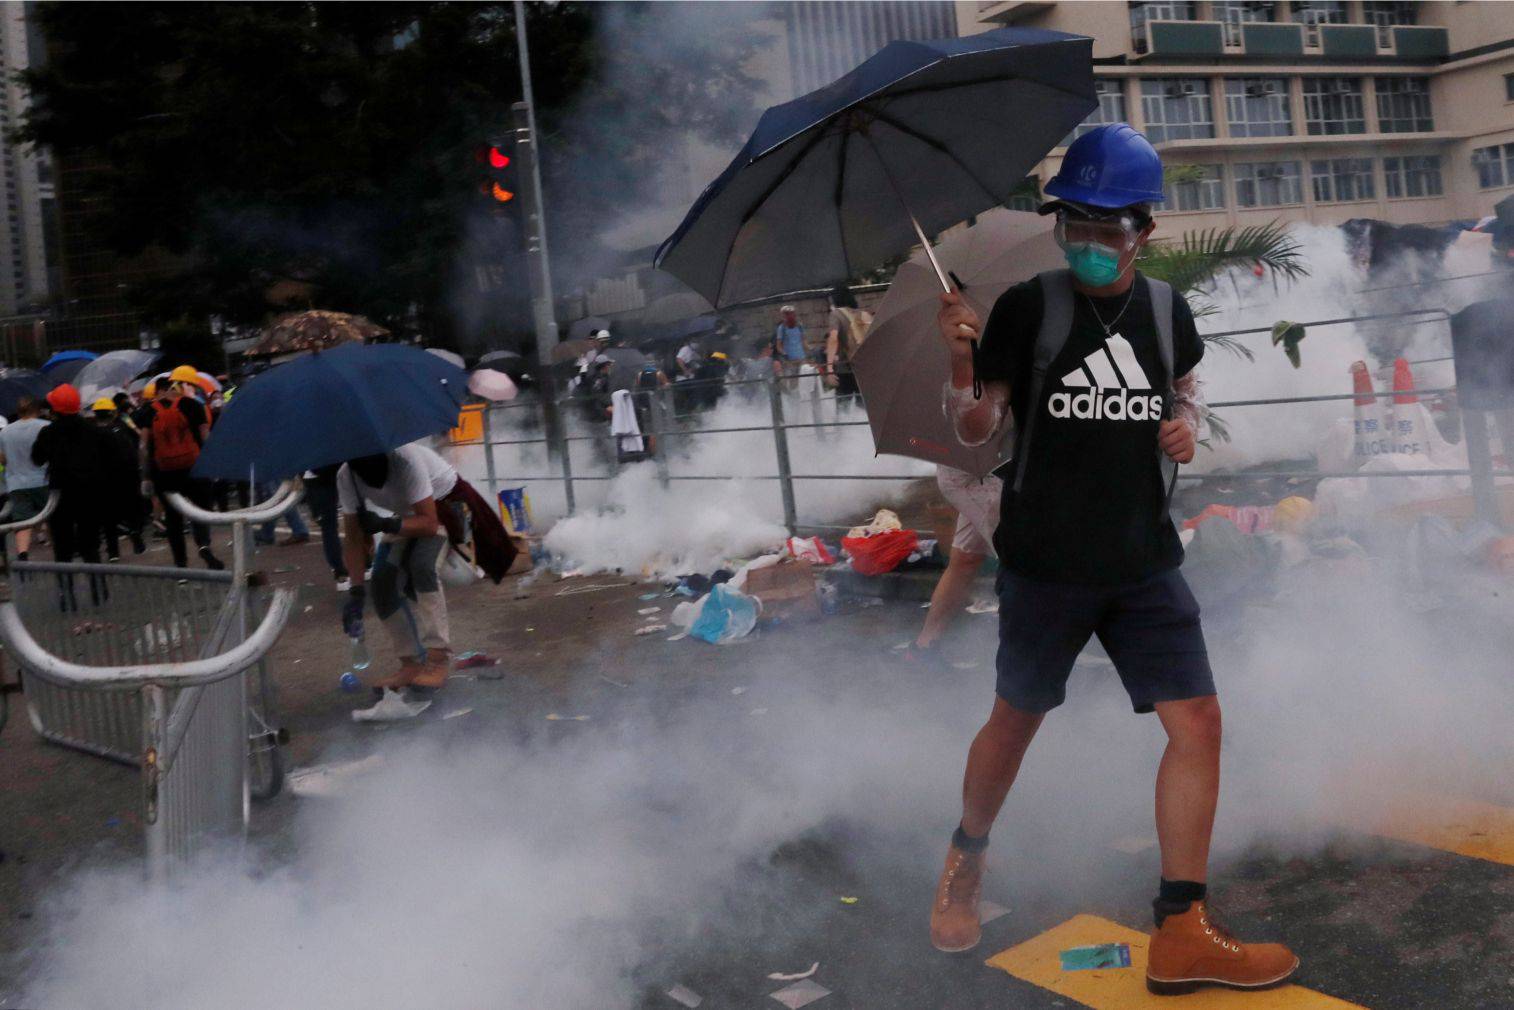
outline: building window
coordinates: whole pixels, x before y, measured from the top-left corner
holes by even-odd
[[[1300,167],[1300,162],[1288,162],[1269,162],[1239,163],[1235,165],[1237,205],[1241,207],[1269,207],[1303,203]]]
[[[1366,0],[1363,5],[1363,12],[1366,22],[1377,27],[1377,43],[1380,48],[1390,48],[1393,44],[1393,25],[1415,25],[1417,20],[1414,2],[1381,2],[1381,0]]]
[[[1504,78],[1506,101],[1514,101],[1514,74],[1505,74]]]
[[[1287,136],[1293,133],[1288,83],[1285,78],[1227,78],[1224,83],[1227,117],[1232,137],[1254,137]]]
[[[1366,129],[1361,78],[1337,77],[1304,78],[1303,89],[1307,131],[1308,135],[1331,135],[1364,133]]]
[[[1376,99],[1381,133],[1429,132],[1434,129],[1430,103],[1429,81],[1427,77],[1382,78],[1376,79]]]
[[[1137,53],[1148,52],[1147,25],[1150,21],[1189,21],[1197,19],[1197,2],[1169,2],[1169,0],[1159,0],[1159,2],[1131,2],[1129,12],[1134,48]]]
[[[1171,165],[1164,176],[1164,190],[1163,209],[1171,211],[1196,211],[1221,209],[1225,206],[1223,165],[1219,164]]]
[[[1502,186],[1514,184],[1514,143],[1473,149],[1472,164],[1477,175],[1479,187],[1483,189],[1497,188]]]
[[[1318,26],[1322,24],[1347,24],[1346,4],[1337,0],[1295,0],[1292,4],[1293,21],[1305,25],[1306,45],[1316,47],[1320,45],[1320,35]]]
[[[1148,139],[1155,143],[1168,140],[1207,139],[1215,136],[1211,101],[1207,79],[1202,78],[1162,78],[1142,80],[1142,106]]]
[[[1390,198],[1441,196],[1443,191],[1439,156],[1387,157],[1383,159],[1386,185],[1386,194]]]
[[[1126,114],[1126,106],[1123,81],[1116,79],[1096,79],[1094,83],[1099,105],[1098,109],[1092,113],[1061,142],[1061,146],[1065,146],[1097,126],[1128,121]]]
[[[1311,180],[1314,199],[1317,203],[1350,202],[1375,199],[1375,187],[1373,161],[1369,158],[1344,158],[1312,161],[1310,165]]]
[[[1223,24],[1224,44],[1228,46],[1241,46],[1243,42],[1243,23],[1270,22],[1276,19],[1276,3],[1265,0],[1214,0],[1211,4],[1211,18]]]

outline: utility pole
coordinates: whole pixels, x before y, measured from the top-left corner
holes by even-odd
[[[522,0],[514,0],[513,6],[523,100],[512,106],[517,155],[527,172],[523,196],[523,233],[531,289],[538,362],[548,440],[556,447],[563,468],[566,505],[569,514],[575,510],[566,432],[557,404],[558,394],[552,371],[552,354],[559,341],[555,317],[553,288],[551,279],[537,143],[537,133],[524,4]]]

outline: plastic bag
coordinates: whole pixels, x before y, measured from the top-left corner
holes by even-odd
[[[727,585],[717,585],[711,590],[689,632],[691,636],[713,644],[721,644],[743,637],[751,632],[757,621],[759,604],[756,600]]]
[[[896,513],[887,509],[882,509],[877,512],[869,524],[851,529],[847,534],[847,538],[857,538],[874,536],[881,533],[898,531],[902,529],[902,524]]]
[[[819,537],[805,538],[790,537],[787,541],[787,551],[794,558],[807,561],[813,564],[828,565],[835,563],[836,559]]]
[[[913,530],[896,530],[858,537],[847,536],[842,542],[843,549],[851,558],[853,569],[864,576],[877,576],[893,570],[917,550],[919,544],[917,535]]]

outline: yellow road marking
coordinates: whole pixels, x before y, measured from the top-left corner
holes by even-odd
[[[1473,800],[1419,792],[1394,801],[1370,819],[1368,830],[1382,836],[1435,848],[1470,857],[1514,866],[1514,809]]]
[[[1079,915],[989,959],[986,964],[1096,1010],[1225,1010],[1339,1010],[1362,1009],[1355,1004],[1290,984],[1271,990],[1248,992],[1206,988],[1184,997],[1161,997],[1150,994],[1144,985],[1149,935],[1096,916]],[[1124,969],[1061,971],[1059,951],[1072,947],[1114,942],[1129,943],[1132,965]]]

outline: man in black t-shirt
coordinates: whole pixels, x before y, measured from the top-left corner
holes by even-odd
[[[1163,866],[1146,978],[1152,993],[1175,994],[1206,984],[1249,990],[1279,984],[1295,971],[1299,959],[1279,944],[1243,944],[1215,925],[1206,907],[1207,860],[1219,787],[1220,712],[1195,600],[1178,570],[1184,554],[1167,510],[1175,466],[1193,459],[1198,416],[1194,370],[1204,352],[1190,309],[1168,286],[1135,272],[1134,263],[1154,228],[1149,204],[1162,198],[1161,161],[1145,138],[1125,124],[1098,127],[1074,142],[1046,192],[1070,271],[1053,271],[1008,290],[994,306],[985,328],[957,293],[943,295],[939,323],[952,363],[945,403],[965,444],[985,444],[1012,415],[1016,434],[1014,461],[1000,469],[1005,483],[995,544],[999,557],[1000,636],[995,707],[971,746],[964,782],[962,819],[952,840],[931,912],[932,942],[942,950],[967,950],[979,941],[978,904],[988,834],[1044,715],[1062,702],[1073,662],[1093,635],[1104,645],[1137,712],[1156,712],[1169,739],[1156,784],[1156,819]],[[970,342],[982,334],[976,360]],[[973,395],[975,369],[983,396]]]

